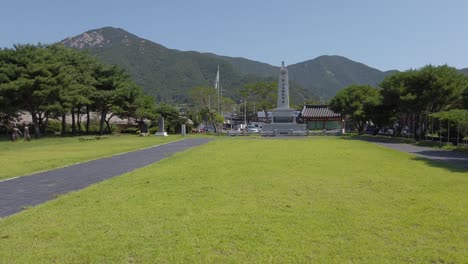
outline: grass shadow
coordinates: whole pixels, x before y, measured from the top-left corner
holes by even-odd
[[[387,137],[379,136],[359,135],[348,135],[350,136],[345,136],[341,137],[344,139],[353,140],[358,140],[370,142],[384,143],[405,144],[414,144],[416,140],[409,138],[403,138]]]
[[[421,161],[429,166],[446,169],[451,172],[458,172],[463,173],[468,172],[468,155],[465,153],[456,151],[446,150],[436,147],[422,146],[415,144],[416,142],[412,139],[398,138],[375,136],[351,135],[349,136],[343,136],[342,139],[349,140],[358,140],[372,143],[399,144],[407,144],[414,147],[410,148],[401,148],[397,146],[388,147],[395,150],[404,152],[415,155],[411,160]]]
[[[460,173],[468,173],[468,163],[461,161],[460,162],[441,160],[433,160],[421,157],[416,156],[411,158],[413,160],[423,162],[427,165],[432,167],[441,168],[447,170],[451,172]]]

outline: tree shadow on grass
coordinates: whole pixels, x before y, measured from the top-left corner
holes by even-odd
[[[464,153],[454,151],[450,151],[422,146],[416,146],[412,144],[411,139],[390,138],[380,137],[373,137],[356,135],[358,136],[352,136],[346,137],[343,139],[352,140],[357,140],[380,144],[380,145],[418,156],[411,158],[414,160],[422,161],[430,166],[446,169],[453,172],[468,172],[468,155]]]
[[[400,138],[390,137],[362,135],[350,135],[352,136],[347,136],[343,137],[343,139],[352,140],[357,140],[369,142],[378,143],[384,143],[403,144],[410,144],[415,142],[413,139],[409,138]]]
[[[417,156],[410,159],[423,162],[427,165],[433,167],[445,169],[451,172],[462,173],[467,173],[467,177],[468,175],[468,163],[465,161],[457,161],[449,160],[451,161],[445,160],[433,160]]]

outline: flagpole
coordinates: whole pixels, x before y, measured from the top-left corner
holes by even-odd
[[[219,66],[218,64],[217,71],[216,80],[217,96],[217,108],[219,114],[220,112],[220,81],[219,70]]]

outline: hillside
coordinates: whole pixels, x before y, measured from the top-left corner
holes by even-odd
[[[382,81],[387,74],[379,70],[372,68],[361,63],[358,63],[341,56],[321,56],[315,59],[288,66],[290,75],[290,79],[311,90],[316,94],[327,99],[329,99],[335,95],[342,88],[352,84],[367,84],[375,86]]]
[[[466,75],[468,75],[468,68],[463,68],[465,69],[463,69],[458,70]]]
[[[233,69],[231,65],[223,60],[203,55],[196,52],[180,52],[138,37],[123,30],[108,27],[90,31],[75,37],[66,39],[61,43],[72,48],[84,49],[95,55],[102,61],[106,63],[119,65],[127,70],[138,84],[143,86],[146,92],[154,96],[161,101],[173,101],[182,102],[186,100],[188,89],[197,86],[204,86],[211,85],[215,77],[215,72],[218,64],[223,70],[223,85],[229,87],[243,84],[243,77]],[[225,89],[228,94],[229,90]]]
[[[247,59],[222,56],[210,53],[201,53],[193,51],[181,51],[168,48],[148,40],[140,38],[122,29],[109,27],[91,30],[80,35],[62,40],[63,44],[70,47],[89,51],[105,63],[120,65],[127,70],[138,84],[144,87],[146,92],[156,97],[159,101],[176,102],[187,102],[189,89],[198,86],[213,86],[217,65],[221,66],[221,83],[226,95],[234,98],[239,97],[238,92],[241,87],[247,83],[258,80],[276,80],[279,68],[268,64]],[[320,97],[329,99],[335,95],[337,91],[351,84],[378,84],[388,73],[367,66],[340,56],[322,56],[315,59],[288,66],[291,83],[291,102],[300,103],[305,100]]]

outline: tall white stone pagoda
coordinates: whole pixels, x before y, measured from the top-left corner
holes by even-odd
[[[289,105],[289,84],[288,71],[285,66],[283,60],[278,80],[278,87],[277,106],[272,112],[272,123],[295,123],[295,113],[294,109],[291,109]]]
[[[270,124],[263,125],[262,134],[265,135],[303,135],[307,134],[306,125],[304,124],[297,124],[296,119],[295,110],[290,108],[289,103],[289,82],[288,71],[284,64],[283,60],[280,70],[278,81],[278,91],[277,106],[272,112],[272,120]]]

